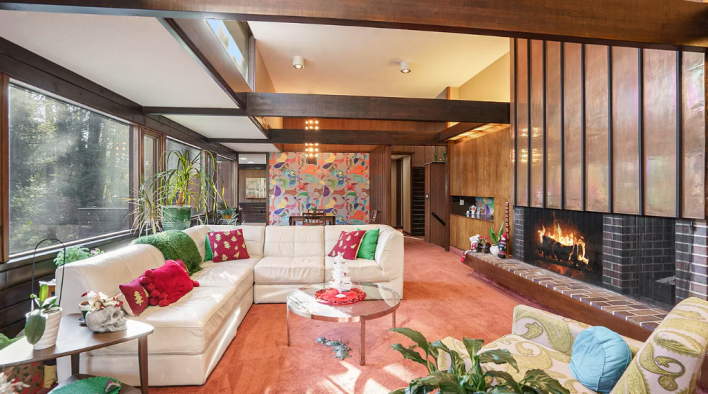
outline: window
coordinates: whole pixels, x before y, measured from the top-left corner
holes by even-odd
[[[249,81],[249,72],[248,68],[249,60],[248,56],[249,42],[249,34],[242,22],[236,21],[228,21],[228,27],[224,21],[215,19],[207,19],[207,23],[218,39],[222,46],[245,80]]]
[[[31,251],[39,240],[54,236],[66,243],[125,230],[130,226],[128,202],[130,195],[131,138],[132,130],[130,126],[97,113],[17,85],[10,85],[10,92],[10,254]]]
[[[234,176],[233,178],[234,170],[234,161],[218,156],[217,157],[217,161],[219,176],[217,179],[217,187],[220,193],[223,193],[223,199],[229,207],[234,207]]]
[[[143,167],[142,178],[143,182],[149,179],[159,171],[159,162],[160,158],[159,147],[159,138],[153,135],[145,134],[143,137]]]

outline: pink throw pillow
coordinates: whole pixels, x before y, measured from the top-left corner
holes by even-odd
[[[241,229],[228,231],[214,232],[208,233],[209,243],[211,247],[213,255],[213,262],[217,263],[220,262],[232,260],[248,259],[250,256],[247,250]]]
[[[367,231],[361,230],[357,231],[347,232],[342,232],[336,244],[328,256],[335,257],[340,254],[342,254],[344,259],[351,260],[356,259],[357,253],[364,235]]]

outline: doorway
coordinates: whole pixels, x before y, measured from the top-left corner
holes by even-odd
[[[410,234],[412,229],[411,208],[411,196],[412,192],[411,171],[411,155],[397,155],[391,156],[391,202],[392,224],[394,228],[402,230],[405,234]]]

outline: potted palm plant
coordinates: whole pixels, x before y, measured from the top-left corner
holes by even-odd
[[[36,305],[34,309],[26,315],[25,335],[29,343],[33,345],[34,349],[39,350],[48,348],[54,346],[56,343],[61,317],[61,308],[57,305],[57,296],[49,297],[49,290],[47,284],[41,284],[38,296],[32,293],[31,297]]]
[[[216,158],[211,152],[203,151],[191,158],[189,151],[171,151],[166,153],[166,163],[173,163],[171,167],[159,173],[155,174],[153,178],[146,181],[155,185],[156,192],[155,197],[160,205],[162,224],[163,230],[183,230],[190,227],[192,208],[196,208],[197,212],[209,213],[215,211],[217,202],[223,193],[218,190],[216,179],[219,177],[218,166],[214,166],[212,174],[203,162],[209,160],[215,164]],[[204,215],[204,219],[208,221],[208,215]],[[198,220],[202,222],[201,215]]]

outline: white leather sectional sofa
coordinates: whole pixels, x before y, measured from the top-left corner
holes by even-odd
[[[381,229],[374,261],[359,259],[347,261],[354,281],[374,282],[391,287],[403,297],[403,272],[404,266],[403,235],[389,226],[379,225],[365,225],[359,226],[338,225],[334,226],[241,226],[250,259],[214,263],[210,261],[202,264],[203,269],[191,277],[201,284],[177,302],[167,307],[149,307],[138,317],[128,317],[149,323],[155,327],[154,333],[148,337],[149,367],[149,382],[151,386],[200,385],[204,383],[235,336],[239,326],[253,303],[284,303],[289,292],[307,284],[324,282],[331,279],[332,258],[326,256],[334,246],[342,231]],[[89,290],[101,291],[112,296],[118,293],[118,285],[127,283],[141,275],[145,270],[159,267],[166,260],[157,248],[147,245],[131,245],[121,249],[69,264],[57,270],[57,283],[65,276],[62,304],[64,314],[78,313],[82,294]],[[139,385],[138,369],[137,340],[81,354],[81,372],[102,376],[111,376],[128,384]],[[234,229],[230,226],[199,226],[185,230],[195,242],[203,259],[205,255],[205,240],[207,232]],[[59,361],[60,378],[68,377],[69,359]]]

